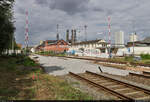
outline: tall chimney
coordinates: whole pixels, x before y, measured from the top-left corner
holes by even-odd
[[[74,30],[72,28],[71,33],[72,31],[71,40],[72,45],[74,42]]]
[[[76,29],[75,31],[74,29],[74,44],[77,40]]]
[[[57,32],[57,36],[56,37],[58,41],[59,39],[59,34]]]
[[[69,42],[69,29],[67,29],[66,34],[66,41]]]
[[[59,24],[57,24],[57,32],[56,39],[59,40],[59,31],[58,33],[59,28]]]

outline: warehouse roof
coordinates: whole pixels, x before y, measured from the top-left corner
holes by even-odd
[[[92,40],[79,42],[73,44],[73,45],[84,44],[97,43],[107,43],[105,41],[101,39],[96,39],[98,40]]]

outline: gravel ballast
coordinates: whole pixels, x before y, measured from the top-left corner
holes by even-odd
[[[59,76],[64,79],[66,79],[69,83],[72,82],[79,82],[81,84],[78,84],[72,85],[76,88],[82,91],[84,91],[88,93],[94,97],[99,100],[100,99],[108,100],[111,99],[115,99],[115,97],[113,97],[110,95],[109,95],[101,90],[98,90],[94,88],[89,86],[85,83],[81,83],[80,82],[80,81],[73,78],[67,75],[69,72],[70,71],[76,73],[83,73],[87,70],[93,72],[107,76],[118,80],[124,81],[124,82],[139,86],[150,90],[149,84],[150,86],[149,80],[145,80],[144,78],[141,78],[129,75],[129,72],[140,74],[142,72],[133,71],[129,70],[125,70],[116,68],[102,66],[94,63],[90,61],[86,60],[76,59],[67,58],[63,57],[53,57],[47,56],[49,57],[44,56],[36,55],[38,57],[38,61],[45,69],[46,73],[47,73],[51,75]],[[99,65],[101,67],[101,70],[105,73],[100,73],[100,70],[98,69]],[[33,56],[30,57],[33,58]],[[61,77],[64,76],[66,77]],[[108,98],[105,98],[106,97]]]
[[[128,70],[116,69],[114,68],[101,66],[97,64],[91,63],[90,61],[78,59],[73,59],[61,57],[57,57],[45,56],[36,55],[38,58],[39,63],[44,67],[46,72],[52,75],[64,75],[68,74],[69,71],[76,73],[84,73],[86,70],[94,72],[99,73],[100,71],[98,67],[100,66],[102,71],[110,74],[125,76],[129,74],[129,72],[135,73],[139,73],[140,72],[136,72]],[[33,58],[33,56],[30,57]]]

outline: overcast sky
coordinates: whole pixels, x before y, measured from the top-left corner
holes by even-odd
[[[14,7],[15,21],[16,30],[15,34],[17,42],[18,43],[24,44],[25,30],[25,10],[28,10],[29,14],[29,43],[30,45],[34,45],[38,44],[40,40],[52,40],[56,39],[56,25],[60,23],[60,28],[59,30],[60,34],[60,38],[64,39],[65,41],[65,35],[66,29],[76,28],[78,31],[78,35],[77,33],[78,40],[85,40],[84,29],[83,25],[87,25],[87,39],[90,40],[99,39],[103,39],[107,40],[108,38],[108,23],[107,19],[109,15],[111,18],[111,27],[112,41],[114,38],[114,32],[121,30],[125,32],[125,41],[127,42],[129,39],[129,35],[134,31],[136,31],[138,36],[139,36],[139,40],[141,40],[148,36],[150,36],[150,0],[14,0],[16,1]],[[99,33],[101,34],[96,34]]]

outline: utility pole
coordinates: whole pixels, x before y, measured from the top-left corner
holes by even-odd
[[[135,34],[134,32],[132,38],[133,36],[133,58],[134,56],[134,45],[135,47],[134,38],[134,34]]]
[[[85,30],[85,41],[87,41],[87,25],[84,26]]]
[[[135,21],[134,20],[132,21],[133,27],[133,37],[132,35],[133,39],[133,58],[135,54],[134,48],[135,46],[134,38],[136,33],[135,30],[135,25],[134,27]]]
[[[111,19],[109,15],[108,18],[108,30],[109,42],[110,45],[109,50],[109,56],[111,59]]]
[[[14,53],[14,34],[12,34],[12,53]]]

